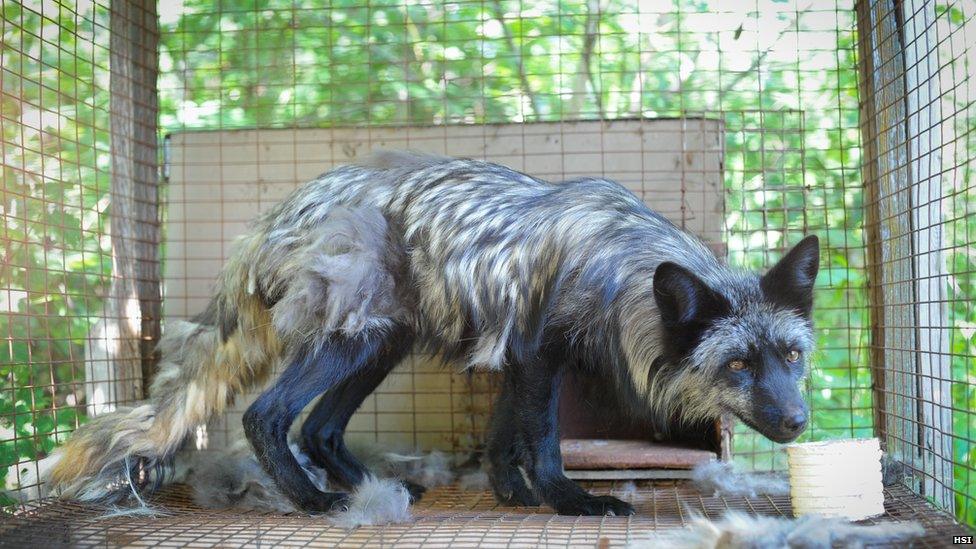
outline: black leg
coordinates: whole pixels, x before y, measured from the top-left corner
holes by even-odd
[[[411,341],[405,340],[390,344],[401,351],[400,355],[390,353],[381,361],[376,361],[367,368],[352,375],[321,397],[302,426],[302,437],[305,451],[313,462],[327,472],[330,480],[351,489],[361,482],[369,472],[366,468],[347,448],[344,442],[344,433],[350,419],[366,397],[372,393],[410,350]],[[408,481],[402,481],[414,501],[418,501],[426,489],[422,486]]]
[[[309,350],[292,361],[273,386],[264,392],[245,412],[243,420],[245,433],[255,451],[255,455],[265,470],[275,481],[279,489],[301,509],[310,512],[324,512],[346,502],[346,494],[334,492],[322,493],[312,484],[288,448],[287,433],[294,419],[313,398],[374,363],[385,361],[386,356],[402,353],[397,344],[401,338],[395,335],[370,333],[353,336],[333,336],[318,349]]]
[[[510,377],[506,376],[492,413],[487,442],[487,455],[489,462],[488,474],[496,500],[506,505],[537,506],[541,503],[527,484],[519,468],[524,449],[517,431],[514,427],[515,423],[514,394]]]
[[[368,473],[366,467],[353,455],[348,451],[344,442],[343,435],[349,420],[361,403],[385,378],[389,370],[376,367],[356,373],[323,395],[319,400],[304,423],[301,430],[304,449],[313,462],[324,469],[328,473],[329,479],[347,487],[353,487],[359,484]]]
[[[560,370],[561,359],[539,360],[532,364],[514,364],[508,370],[505,375],[511,378],[516,423],[525,448],[525,465],[530,480],[537,494],[560,514],[569,515],[632,515],[634,511],[631,505],[611,496],[592,496],[563,474],[558,428],[558,398],[561,379]]]

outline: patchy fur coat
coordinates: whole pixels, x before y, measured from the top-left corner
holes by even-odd
[[[294,363],[316,354],[338,335],[367,345],[393,326],[405,326],[419,347],[477,368],[502,369],[511,363],[531,364],[548,334],[558,333],[583,363],[600,364],[635,412],[691,421],[711,419],[730,409],[746,419],[753,413],[746,393],[712,381],[733,348],[745,351],[769,341],[782,341],[805,351],[813,345],[809,313],[812,297],[788,295],[754,273],[739,272],[722,265],[699,239],[684,233],[621,186],[605,179],[587,178],[554,184],[487,162],[387,152],[364,164],[336,168],[306,185],[260,217],[239,241],[221,275],[211,307],[195,321],[168,330],[160,344],[162,363],[148,404],[101,419],[79,430],[44,470],[60,493],[87,499],[103,499],[121,476],[132,475],[136,466],[158,466],[177,450],[188,433],[221,411],[244,389],[265,378],[279,360]],[[653,282],[658,265],[670,261],[696,276],[699,288],[727,314],[709,319],[707,340],[670,331],[659,310]],[[683,290],[663,298],[681,302]]]

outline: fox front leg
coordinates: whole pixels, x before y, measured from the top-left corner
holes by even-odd
[[[631,505],[611,496],[593,496],[564,475],[558,434],[558,404],[563,356],[544,356],[531,364],[512,364],[506,372],[506,383],[511,383],[514,411],[514,422],[524,447],[524,464],[533,487],[542,500],[563,515],[631,515],[635,512]]]
[[[538,506],[541,502],[528,485],[520,469],[522,464],[525,447],[515,427],[515,397],[510,377],[506,376],[492,413],[487,443],[488,475],[496,500],[501,504],[521,506]]]

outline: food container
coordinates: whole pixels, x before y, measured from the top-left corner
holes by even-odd
[[[860,520],[884,513],[884,501],[881,464],[882,454],[878,438],[868,438],[805,443],[789,445],[786,449],[788,458],[792,505],[795,516],[812,515],[842,517],[852,520]]]

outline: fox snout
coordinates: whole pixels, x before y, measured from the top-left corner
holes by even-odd
[[[779,423],[779,431],[782,438],[791,441],[795,439],[805,431],[808,421],[808,411],[804,405],[802,408],[798,407],[789,409],[782,414]]]
[[[809,414],[807,406],[803,404],[795,404],[787,406],[767,408],[766,418],[760,419],[761,424],[753,426],[762,434],[775,442],[782,443],[792,442],[806,430]]]

